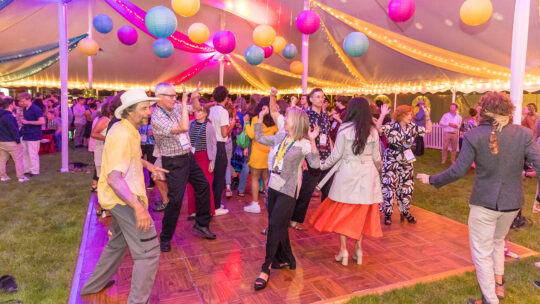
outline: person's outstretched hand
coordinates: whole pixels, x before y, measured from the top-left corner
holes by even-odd
[[[429,181],[430,175],[425,174],[421,173],[420,173],[416,176],[422,183],[427,184],[429,184]]]

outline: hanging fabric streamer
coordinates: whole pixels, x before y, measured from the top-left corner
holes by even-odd
[[[179,74],[173,77],[166,80],[165,82],[171,83],[173,85],[178,85],[185,82],[193,77],[199,73],[202,69],[206,67],[209,62],[213,59],[215,55],[213,55],[208,58],[199,62],[198,63]]]
[[[38,55],[58,48],[59,44],[57,42],[49,44],[40,46],[11,52],[2,54],[0,54],[0,63],[12,61],[26,58]],[[85,34],[69,39],[68,44],[76,43],[88,36],[88,34]]]
[[[53,55],[43,60],[32,65],[10,73],[6,74],[0,76],[0,82],[10,82],[26,78],[42,71],[58,61],[59,59],[59,51]],[[78,46],[79,41],[74,42],[68,45],[68,52],[72,52],[71,51]]]

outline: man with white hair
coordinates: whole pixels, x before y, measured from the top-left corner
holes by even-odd
[[[176,102],[176,91],[174,86],[169,83],[163,82],[156,85],[155,94],[158,99],[156,108],[152,114],[151,125],[155,139],[155,145],[161,153],[163,167],[171,172],[166,176],[169,202],[165,210],[162,222],[162,231],[160,235],[160,251],[167,252],[171,250],[170,242],[175,231],[187,182],[191,184],[195,190],[196,202],[196,222],[191,230],[208,239],[215,239],[216,235],[209,230],[209,225],[211,217],[211,206],[210,185],[194,156],[188,133],[189,129],[189,117],[186,92],[184,91],[181,104]],[[192,109],[197,111],[200,107],[199,100],[199,88],[191,94]]]

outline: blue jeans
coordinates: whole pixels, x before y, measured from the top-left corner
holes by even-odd
[[[60,132],[58,132],[54,134],[54,140],[55,150],[57,151],[61,151],[62,141],[62,137]]]
[[[245,157],[246,161],[243,164],[242,170],[239,179],[238,192],[240,193],[244,193],[247,183],[249,172],[250,171],[249,168],[248,162],[249,158],[247,157]]]

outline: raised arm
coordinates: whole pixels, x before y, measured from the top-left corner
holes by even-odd
[[[376,127],[379,132],[381,133],[382,131],[382,126],[384,119],[390,112],[390,110],[387,104],[383,104],[381,107],[381,112],[379,118],[376,123]]]
[[[276,125],[278,124],[278,119],[280,114],[279,111],[277,104],[277,89],[273,87],[272,86],[270,93],[270,97],[269,108],[270,114],[273,120]]]
[[[199,101],[200,95],[200,86],[201,82],[199,81],[197,85],[196,89],[191,95],[191,103],[192,111],[194,112],[200,110],[201,106]]]
[[[431,133],[432,131],[432,122],[430,116],[430,114],[426,107],[423,104],[421,107],[424,111],[425,118],[426,122],[426,133]]]

